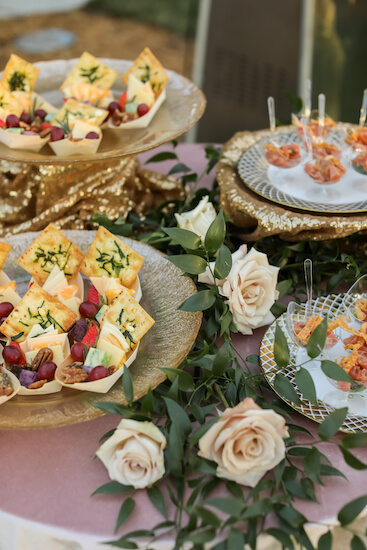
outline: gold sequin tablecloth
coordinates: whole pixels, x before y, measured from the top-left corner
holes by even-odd
[[[243,152],[268,131],[259,131],[255,132],[238,132],[223,146],[223,156],[219,162],[217,170],[217,177],[220,188],[220,206],[231,218],[238,231],[239,237],[246,241],[255,241],[267,236],[278,235],[283,239],[291,241],[299,241],[305,238],[309,238],[313,240],[324,240],[344,237],[357,232],[367,232],[367,213],[350,214],[346,215],[334,214],[323,215],[318,213],[307,212],[281,206],[258,195],[245,186],[238,174],[236,166]],[[291,127],[282,127],[279,131],[290,131]]]
[[[184,195],[182,185],[174,178],[141,168],[138,159],[131,155],[118,160],[60,165],[35,165],[12,163],[0,160],[0,238],[27,231],[40,231],[49,223],[57,221],[59,226],[66,229],[84,229],[88,227],[88,221],[94,212],[105,213],[112,219],[126,216],[131,211],[141,214],[166,201],[182,199]]]

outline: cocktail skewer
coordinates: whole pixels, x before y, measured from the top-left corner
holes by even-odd
[[[325,94],[319,94],[318,99],[319,122],[319,131],[318,133],[320,138],[322,139],[324,133],[325,117]]]
[[[305,83],[305,106],[304,115],[306,118],[307,122],[309,122],[311,113],[312,99],[312,81],[308,78]]]
[[[366,120],[367,106],[367,89],[365,89],[363,95],[363,99],[361,109],[360,111],[359,126],[360,127],[362,128],[364,125]]]
[[[270,96],[267,101],[268,106],[269,120],[270,129],[273,141],[275,134],[276,121],[275,120],[275,105],[274,98]]]

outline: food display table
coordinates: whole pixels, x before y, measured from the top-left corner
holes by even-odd
[[[103,542],[114,538],[114,526],[121,502],[121,496],[91,495],[98,487],[109,481],[107,471],[100,460],[94,458],[101,436],[116,426],[119,420],[116,416],[106,416],[86,422],[57,428],[37,430],[0,431],[0,478],[1,482],[0,501],[0,550],[100,550],[106,547]],[[365,493],[365,483],[361,483],[361,475],[366,480],[366,475],[348,467],[334,445],[323,443],[319,449],[332,460],[333,465],[344,473],[348,480],[339,477],[325,478],[325,485],[319,488],[317,495],[319,503],[300,503],[297,508],[306,515],[310,521],[321,521],[332,522],[340,508],[347,502]],[[163,520],[148,498],[146,491],[142,490],[135,496],[136,507],[134,512],[124,525],[119,534],[137,529],[148,529]],[[176,150],[180,160],[200,174],[206,163],[203,145],[181,145]],[[233,342],[243,357],[259,353],[260,341],[267,327],[255,330],[254,336],[233,335]],[[318,428],[317,424],[293,412],[292,422],[305,426],[315,436]],[[259,547],[268,550],[278,547],[272,538],[264,537]],[[165,550],[173,547],[167,539],[149,547]],[[173,161],[154,165],[155,170],[166,173]],[[367,448],[355,453],[363,462],[367,462]],[[208,188],[213,178],[211,174],[203,178],[201,185]],[[337,548],[346,548],[344,535],[339,535]],[[142,163],[153,154],[148,152],[140,156]],[[172,148],[168,145],[160,148],[161,152]]]

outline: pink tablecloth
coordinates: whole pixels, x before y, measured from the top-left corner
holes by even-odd
[[[103,434],[117,425],[118,417],[107,416],[85,423],[62,428],[31,431],[0,431],[0,511],[59,528],[98,536],[102,541],[113,538],[114,527],[122,497],[106,496],[90,496],[96,488],[109,481],[106,469],[98,459],[92,460],[98,447],[98,440]],[[326,479],[325,486],[318,491],[319,504],[300,503],[299,508],[311,520],[333,517],[344,503],[365,493],[364,483],[361,483],[361,473],[346,466],[341,455],[334,445],[324,444],[321,449],[331,460],[333,465],[343,471],[348,479],[336,478]],[[136,498],[137,506],[132,516],[125,525],[123,531],[142,528],[147,529],[163,520],[151,504],[145,492],[141,490]],[[179,145],[177,151],[181,161],[200,174],[205,164],[204,145]],[[258,353],[260,340],[266,328],[257,330],[253,336],[235,336],[234,343],[244,357],[251,353]],[[318,426],[295,413],[293,421],[302,424],[315,433]],[[154,165],[154,169],[165,171],[175,162],[170,162]],[[209,185],[213,178],[214,174],[204,177],[204,185]],[[362,460],[367,461],[367,449],[358,453]],[[145,153],[142,158],[149,158],[154,153]],[[167,150],[169,146],[159,149]]]

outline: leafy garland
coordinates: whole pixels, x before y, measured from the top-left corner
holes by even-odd
[[[216,464],[196,455],[199,438],[218,420],[217,411],[251,397],[263,408],[270,408],[289,418],[289,407],[271,392],[262,374],[255,370],[260,361],[257,354],[242,358],[232,343],[231,334],[236,331],[231,314],[216,286],[197,283],[197,275],[205,270],[210,261],[215,261],[215,275],[220,279],[228,275],[231,265],[231,254],[238,246],[233,226],[226,231],[227,217],[220,210],[207,234],[204,245],[196,235],[176,227],[174,213],[191,210],[208,191],[195,188],[202,178],[178,161],[169,174],[182,174],[181,179],[188,188],[187,199],[164,204],[140,218],[134,214],[112,221],[104,215],[96,214],[91,219],[117,235],[132,236],[167,253],[171,261],[195,281],[199,292],[184,302],[180,308],[185,311],[203,311],[204,322],[192,350],[178,369],[164,369],[168,380],[133,404],[133,381],[127,368],[124,373],[122,383],[128,406],[106,402],[94,404],[102,411],[125,418],[157,422],[168,443],[165,453],[167,483],[158,483],[147,489],[148,498],[162,515],[162,521],[152,529],[131,532],[107,543],[118,548],[139,548],[135,539],[145,537],[147,549],[163,536],[172,538],[176,550],[189,541],[196,550],[204,550],[204,545],[211,543],[213,550],[243,550],[245,544],[256,550],[258,537],[263,532],[278,540],[284,549],[293,550],[297,542],[302,548],[315,549],[305,530],[307,518],[296,509],[295,498],[317,503],[316,488],[328,476],[345,476],[333,466],[317,447],[318,443],[331,440],[341,451],[347,464],[360,471],[367,468],[350,450],[367,445],[367,433],[349,434],[332,441],[347,414],[347,409],[336,409],[319,425],[317,442],[304,427],[288,423],[290,436],[286,441],[286,457],[274,470],[272,479],[263,479],[252,489],[244,491],[233,481],[223,482],[216,477]],[[279,290],[281,294],[304,294],[303,260],[310,256],[314,259],[315,291],[318,295],[336,289],[342,281],[350,286],[361,273],[367,272],[367,254],[364,237],[358,234],[347,238],[323,242],[302,241],[296,244],[283,241],[276,237],[266,238],[255,243],[257,249],[268,254],[270,263],[280,267]],[[116,533],[135,509],[134,488],[112,481],[97,489],[94,494],[122,494],[123,500],[116,523]],[[364,549],[363,534],[355,532],[350,525],[367,504],[367,494],[345,505],[338,514],[340,525],[351,532],[351,549]],[[274,360],[279,367],[289,364],[289,352],[286,337],[277,325],[274,346]],[[307,371],[303,368],[296,382],[305,399],[316,402],[315,389]],[[311,358],[317,356],[326,338],[326,326],[323,322],[314,332],[307,349]],[[276,382],[279,394],[294,401],[296,391],[286,378],[277,373]],[[208,164],[204,173],[210,173],[221,155],[221,149],[208,147],[206,153]],[[332,549],[333,533],[331,527],[319,539],[317,550]],[[179,161],[176,153],[170,151],[153,156],[148,162],[157,162],[170,159]],[[332,374],[335,379],[344,381],[345,372],[333,364]],[[218,186],[215,180],[209,198],[218,207]],[[265,520],[269,513],[278,519],[278,527],[266,527]],[[219,498],[212,495],[218,484],[225,485],[226,495]],[[277,301],[272,310],[275,315],[283,314],[285,307]],[[168,517],[166,507],[167,499],[175,510],[174,517]],[[322,367],[330,376],[330,366],[326,360]],[[220,519],[215,511],[225,514],[225,520]],[[113,432],[103,435],[102,440],[110,436]],[[302,434],[302,444],[296,439]]]

